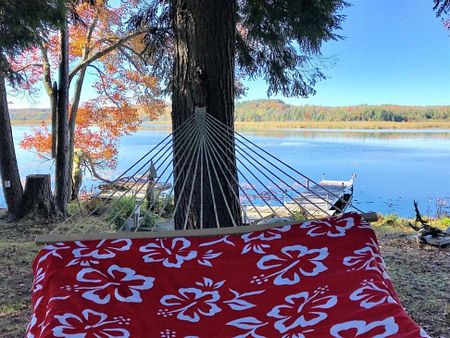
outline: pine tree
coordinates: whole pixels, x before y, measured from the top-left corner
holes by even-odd
[[[134,27],[150,26],[151,30],[146,39],[146,54],[154,65],[154,73],[163,78],[172,92],[172,121],[174,130],[194,113],[196,107],[206,107],[207,112],[233,129],[234,113],[234,97],[240,90],[235,79],[262,77],[268,82],[268,94],[280,93],[286,96],[308,96],[314,93],[314,85],[326,75],[320,70],[320,49],[323,41],[340,39],[336,33],[344,17],[338,12],[347,5],[343,0],[273,0],[269,1],[253,0],[149,0],[149,7],[133,21]],[[240,225],[240,216],[237,198],[237,186],[230,188],[220,176],[214,183],[221,186],[225,192],[225,198],[219,193],[215,200],[222,205],[225,199],[233,208],[234,216],[230,217],[225,209],[220,211],[219,220],[221,226],[232,226],[232,218]],[[188,205],[186,193],[181,198],[179,215],[175,215],[175,225],[178,229],[183,226],[184,205]],[[236,175],[235,156],[231,155],[226,160],[229,171]],[[212,206],[204,205],[204,219],[209,220],[214,218]],[[175,168],[175,179],[187,174],[186,170]],[[234,141],[231,136],[220,135],[231,139],[229,154],[234,154]],[[199,191],[194,191],[194,204],[198,201]],[[175,186],[175,199],[182,188]],[[216,222],[207,222],[209,226],[214,226]],[[211,199],[205,198],[206,204]]]

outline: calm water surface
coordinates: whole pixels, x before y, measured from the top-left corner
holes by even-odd
[[[314,179],[319,180],[323,178],[349,180],[352,173],[356,173],[354,200],[357,206],[366,211],[372,210],[384,213],[396,213],[403,216],[413,216],[413,200],[417,199],[424,214],[434,215],[438,207],[450,213],[450,130],[416,130],[412,131],[372,130],[313,130],[277,129],[267,130],[244,131],[244,135],[277,157]],[[148,150],[168,134],[168,129],[160,126],[153,126],[121,139],[118,161],[118,168],[113,172],[103,173],[112,177],[126,169]],[[54,169],[53,162],[40,159],[37,155],[20,149],[17,145],[25,133],[32,129],[27,126],[14,126],[13,130],[20,169],[22,177],[34,173],[52,173]],[[5,207],[4,198],[0,194],[0,206]],[[86,184],[89,188],[94,181],[86,179]]]

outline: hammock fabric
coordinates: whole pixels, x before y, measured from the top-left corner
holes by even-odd
[[[155,239],[127,239],[61,243],[44,247],[34,262],[33,313],[28,329],[28,337],[82,337],[135,338],[158,337],[164,338],[187,337],[367,337],[429,337],[410,318],[401,306],[385,268],[373,230],[358,214],[351,213],[321,221],[311,221],[240,235]]]

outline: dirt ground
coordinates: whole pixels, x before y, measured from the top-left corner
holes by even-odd
[[[450,338],[450,248],[442,249],[417,244],[411,230],[397,224],[385,224],[381,222],[374,226],[389,273],[394,283],[405,308],[415,321],[425,329],[433,338]],[[23,337],[30,317],[30,292],[32,281],[31,264],[39,249],[33,241],[35,235],[47,231],[48,226],[36,226],[30,221],[13,224],[0,221],[0,338],[12,338]]]

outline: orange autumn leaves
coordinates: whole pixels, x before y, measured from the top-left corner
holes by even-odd
[[[143,119],[155,119],[163,112],[165,105],[161,98],[158,79],[150,75],[149,66],[139,53],[143,50],[142,34],[125,40],[115,48],[110,50],[111,46],[131,33],[126,31],[128,17],[136,10],[135,1],[122,1],[118,6],[116,1],[100,1],[94,6],[87,4],[81,4],[76,7],[76,13],[79,18],[77,22],[72,22],[69,27],[70,59],[70,66],[72,70],[81,65],[85,65],[74,74],[70,92],[73,103],[77,101],[76,83],[84,69],[85,73],[83,87],[83,92],[95,98],[81,103],[79,107],[75,103],[68,109],[75,122],[73,147],[81,149],[90,156],[94,163],[100,166],[114,167],[117,153],[118,140],[122,136],[136,131]],[[25,67],[25,78],[31,79],[21,88],[27,91],[37,86],[45,77],[43,65],[46,56],[51,68],[52,78],[57,74],[59,51],[58,32],[48,32],[40,50],[26,51],[16,64],[17,69]],[[20,145],[24,148],[43,154],[51,152],[51,133],[47,126],[44,124],[32,130],[31,134],[26,135]],[[91,62],[92,56],[102,55]],[[39,59],[35,56],[39,53]]]

